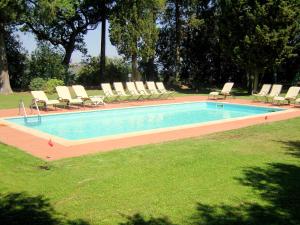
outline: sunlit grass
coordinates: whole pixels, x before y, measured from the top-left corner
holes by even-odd
[[[300,118],[292,120],[250,127],[227,132],[209,135],[204,137],[151,145],[68,159],[48,163],[30,156],[15,148],[0,144],[0,193],[25,192],[32,196],[42,195],[50,199],[51,204],[61,213],[65,214],[70,219],[82,218],[91,224],[118,224],[126,219],[124,215],[128,216],[140,213],[146,217],[167,217],[176,224],[190,224],[191,219],[196,212],[197,203],[212,205],[219,204],[234,206],[248,202],[263,204],[267,203],[261,195],[239,181],[245,177],[244,171],[249,168],[256,167],[267,169],[269,163],[277,163],[300,166],[299,159],[292,155],[288,147],[288,143],[298,141],[300,136]],[[293,199],[293,192],[289,198]]]

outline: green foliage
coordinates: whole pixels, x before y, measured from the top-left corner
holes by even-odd
[[[179,22],[181,27],[180,34],[180,70],[181,80],[190,83],[198,83],[194,86],[202,85],[206,83],[210,86],[232,80],[236,83],[251,87],[251,82],[256,84],[267,78],[266,82],[274,82],[271,76],[274,72],[281,72],[280,79],[284,79],[287,75],[285,62],[294,57],[298,57],[295,50],[299,47],[299,18],[300,12],[299,1],[277,0],[260,1],[256,0],[246,0],[232,1],[224,0],[212,1],[168,0],[165,11],[160,15],[160,32],[157,47],[157,55],[160,71],[166,80],[175,75],[176,59],[176,4],[179,4]],[[295,66],[299,64],[299,60],[294,60]]]
[[[57,79],[48,79],[43,88],[45,92],[51,94],[55,93],[56,89],[54,89],[58,86],[62,86],[64,85],[64,81]]]
[[[100,1],[90,0],[63,0],[43,3],[45,1],[34,0],[35,4],[27,7],[26,15],[24,18],[24,22],[23,30],[34,32],[38,40],[48,41],[53,45],[57,47],[59,46],[64,48],[64,56],[62,61],[64,65],[68,66],[70,62],[71,56],[74,50],[77,50],[86,55],[87,51],[84,40],[84,36],[88,31],[96,28],[103,15],[103,3],[107,3],[107,0]],[[50,14],[46,11],[52,12]]]
[[[161,7],[161,3],[157,0],[145,1],[137,1],[123,0],[117,2],[112,15],[110,23],[111,24],[110,37],[112,42],[118,49],[119,53],[124,55],[128,60],[135,53],[144,58],[152,57],[154,55],[155,45],[156,41],[158,37],[158,31],[155,23],[156,21],[157,15]]]
[[[293,85],[300,85],[300,72],[296,73],[292,82]]]
[[[44,79],[40,77],[37,77],[32,79],[29,85],[29,89],[32,90],[44,90],[46,93],[51,94],[55,93],[55,88],[56,86],[60,86],[64,85],[64,81],[58,79],[52,78],[54,79]]]
[[[124,55],[126,59],[132,59],[133,77],[135,79],[139,79],[137,68],[137,60],[140,58],[147,60],[155,55],[155,47],[158,36],[158,30],[156,24],[157,16],[163,5],[163,1],[153,0],[132,1],[128,0],[117,0],[110,21],[111,26],[110,35],[111,42],[117,47],[119,54]]]
[[[29,65],[29,70],[27,76],[32,79],[32,78],[39,77],[46,79],[55,78],[66,81],[68,80],[70,75],[68,72],[67,68],[63,65],[62,66],[63,53],[57,49],[51,48],[48,44],[44,43],[39,43],[37,49],[32,53],[31,58],[28,63]]]
[[[24,0],[1,0],[0,3],[0,24],[8,24],[16,21],[20,15],[24,12]]]
[[[93,57],[89,59],[88,59],[80,69],[79,70],[77,75],[76,73],[76,81],[81,84],[89,86],[95,86],[100,84],[100,79],[101,81],[100,74],[100,62],[98,57]]]
[[[44,90],[45,84],[46,84],[46,80],[42,78],[38,77],[34,78],[33,78],[30,83],[29,85],[29,89],[33,91],[40,90]]]
[[[130,71],[129,65],[123,60],[118,58],[106,58],[106,69],[104,75],[104,77],[100,77],[100,65],[99,58],[97,57],[93,57],[88,60],[87,60],[79,71],[77,75],[77,82],[88,86],[99,86],[101,82],[127,81],[128,74]]]
[[[123,60],[119,58],[107,58],[106,60],[107,64],[106,66],[106,70],[104,74],[104,80],[107,81],[111,82],[118,81],[123,81],[123,82],[127,81],[128,77],[128,75],[130,72],[130,67],[128,63],[127,63]]]
[[[8,67],[10,78],[10,82],[13,89],[17,89],[18,90],[23,89],[27,89],[28,86],[30,81],[26,75],[25,71],[27,67],[27,52],[22,45],[17,36],[13,33],[13,29],[9,29],[4,35],[4,36],[7,48],[7,55]]]
[[[253,88],[256,89],[259,81],[267,69],[272,71],[276,71],[278,67],[284,60],[295,56],[294,51],[295,45],[294,41],[299,33],[299,2],[296,0],[281,0],[283,1],[271,0],[267,1],[249,0],[234,1],[220,0],[219,6],[222,13],[219,18],[220,24],[220,29],[224,36],[222,48],[242,67],[244,67],[251,78],[253,84]]]

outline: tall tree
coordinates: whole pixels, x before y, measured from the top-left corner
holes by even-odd
[[[10,80],[11,87],[14,89],[26,89],[28,85],[28,77],[27,77],[25,72],[27,68],[28,56],[27,58],[28,53],[24,47],[23,48],[22,43],[20,40],[18,36],[15,32],[15,29],[11,28],[7,28],[9,29],[6,29],[5,37],[5,41],[7,52],[7,56],[8,68]]]
[[[11,25],[14,21],[15,22],[18,17],[22,12],[22,2],[24,1],[18,0],[5,0],[0,2],[0,73],[1,71],[0,78],[0,93],[8,94],[12,93],[12,89],[11,88],[8,68],[7,53],[7,47],[5,41],[5,35],[7,27]]]
[[[131,59],[132,69],[132,76],[134,80],[140,80],[141,78],[138,68],[138,60],[142,58],[148,59],[154,56],[155,52],[155,45],[158,38],[158,31],[156,23],[157,14],[164,4],[164,0],[142,0],[138,1],[124,0],[117,0],[110,21],[111,25],[110,32],[110,36],[112,44],[116,45],[119,53],[124,55],[126,59]]]
[[[55,46],[60,46],[64,48],[65,52],[64,58],[62,62],[64,65],[68,67],[70,62],[71,56],[74,50],[77,50],[85,54],[87,52],[84,41],[84,36],[88,31],[96,28],[101,18],[101,2],[96,0],[63,0],[58,2],[63,2],[61,7],[55,7],[55,14],[49,19],[45,21],[45,11],[43,10],[44,6],[43,2],[36,0],[32,0],[28,8],[24,29],[33,32],[36,36],[38,40],[43,40],[48,41]],[[65,5],[69,7],[62,7]]]
[[[182,0],[175,0],[175,21],[176,27],[175,25],[176,46],[175,45],[176,49],[175,68],[175,80],[177,81],[179,80],[180,64],[180,55],[181,37],[181,14],[180,9],[182,2]]]
[[[106,62],[105,63],[106,49],[106,20],[107,22],[106,13],[106,9],[102,10],[104,11],[101,21],[101,43],[100,60],[100,77],[103,77],[104,75],[105,68]],[[104,8],[106,8],[105,6]]]
[[[115,1],[116,0],[102,0],[100,4],[101,4],[101,42],[100,61],[100,77],[103,78],[104,76],[105,69],[106,63],[106,29],[107,21],[111,12],[111,9]]]
[[[295,45],[292,41],[299,35],[299,0],[270,0],[266,1],[256,0],[219,0],[219,4],[222,14],[220,17],[220,27],[228,34],[224,41],[223,47],[234,59],[240,66],[245,68],[250,81],[250,89],[256,92],[259,82],[267,70],[276,71],[279,65],[287,58],[295,56],[293,52]]]

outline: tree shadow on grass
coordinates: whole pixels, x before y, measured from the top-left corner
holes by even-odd
[[[192,224],[199,225],[300,225],[300,167],[293,165],[278,163],[272,163],[274,164],[269,164],[267,169],[255,167],[244,170],[245,178],[239,179],[242,184],[253,188],[254,191],[257,192],[266,203],[262,204],[246,202],[237,206],[225,205],[213,205],[197,204],[197,212],[192,219],[193,220]]]
[[[148,219],[147,219],[140,214],[136,214],[132,216],[126,216],[127,221],[123,223],[118,224],[121,225],[176,225],[170,221],[167,217],[160,217],[154,218],[156,217],[151,217]]]
[[[288,154],[289,154],[296,157],[300,158],[300,141],[285,141],[287,142],[282,141],[279,143],[282,143],[286,145],[286,149],[288,150]]]
[[[213,205],[198,203],[196,207],[196,211],[190,219],[189,224],[194,225],[300,225],[300,165],[289,163],[270,163],[265,167],[252,167],[246,168],[243,172],[243,177],[237,178],[240,184],[251,188],[253,192],[257,194],[261,199],[263,203],[253,202],[240,202],[236,205],[219,204]],[[119,225],[172,225],[170,220],[150,218],[149,221],[137,214],[137,216],[129,217],[127,222]],[[295,157],[300,157],[300,141],[284,142],[288,153]]]
[[[85,221],[81,220],[69,220],[64,217],[60,214],[56,212],[47,199],[41,196],[30,196],[24,193],[10,193],[6,195],[0,194],[0,223],[4,225],[67,225],[89,225],[89,223]]]

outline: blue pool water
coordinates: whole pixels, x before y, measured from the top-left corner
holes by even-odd
[[[168,104],[153,106],[116,109],[85,112],[50,115],[42,116],[41,123],[36,123],[36,117],[29,119],[26,124],[23,118],[15,118],[7,119],[8,121],[34,129],[69,140],[76,140],[109,136],[156,129],[161,128],[167,128],[185,125],[189,125],[232,118],[236,118],[278,111],[283,109],[279,109],[230,104],[223,104],[212,102],[196,102],[194,103]]]

